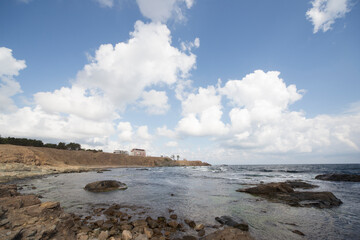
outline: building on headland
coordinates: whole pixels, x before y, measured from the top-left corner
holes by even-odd
[[[124,150],[114,150],[114,154],[120,154],[125,155],[129,155],[129,152]]]
[[[135,148],[131,150],[131,155],[136,156],[140,156],[145,157],[146,155],[146,151],[143,149],[139,149]]]

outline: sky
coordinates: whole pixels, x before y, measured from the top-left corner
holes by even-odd
[[[150,156],[163,156],[179,155],[181,159],[200,160],[215,164],[302,164],[325,163],[360,163],[360,8],[358,0],[304,0],[300,1],[278,0],[245,0],[239,1],[197,0],[1,0],[0,5],[0,134],[4,137],[24,137],[42,140],[47,143],[76,142],[87,148],[102,149],[107,152],[144,148]]]

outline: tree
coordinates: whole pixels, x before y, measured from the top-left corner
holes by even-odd
[[[81,149],[81,145],[80,144],[71,142],[72,143],[67,144],[66,147],[67,150],[75,150],[77,151]]]
[[[59,142],[57,146],[57,149],[66,149],[66,144],[63,142]]]
[[[177,160],[181,159],[180,158],[179,154],[178,156],[177,154]]]

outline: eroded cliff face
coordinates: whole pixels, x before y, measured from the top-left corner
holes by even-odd
[[[90,170],[96,168],[121,167],[135,167],[180,166],[205,166],[210,165],[199,161],[174,161],[168,158],[154,157],[147,157],[131,156],[116,154],[99,152],[95,153],[86,151],[78,151],[62,150],[47,148],[30,147],[10,145],[0,145],[0,182],[8,181],[19,178],[43,175],[54,173],[69,172],[78,172]]]

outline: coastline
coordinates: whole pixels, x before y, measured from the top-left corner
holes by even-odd
[[[66,173],[74,173],[103,170],[111,168],[127,168],[150,167],[164,167],[187,166],[209,166],[210,164],[199,161],[173,160],[162,157],[141,157],[99,152],[97,153],[81,151],[61,150],[56,149],[8,145],[0,145],[0,183],[4,183],[16,180],[33,177],[38,177],[55,174]]]

